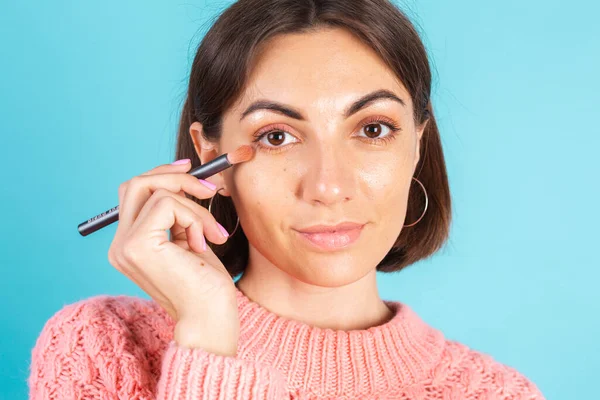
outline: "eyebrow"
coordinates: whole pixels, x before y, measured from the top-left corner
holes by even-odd
[[[289,117],[297,120],[306,121],[306,118],[301,113],[290,106],[270,100],[262,99],[252,103],[241,115],[240,121],[253,112],[260,110],[269,110]],[[367,94],[361,97],[353,103],[345,110],[343,114],[345,118],[348,118],[355,113],[379,100],[386,99],[393,100],[399,103],[403,106],[406,106],[405,102],[390,90],[382,89]]]

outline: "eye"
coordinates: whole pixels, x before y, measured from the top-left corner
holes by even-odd
[[[364,138],[368,142],[376,144],[385,143],[389,142],[397,137],[397,132],[401,130],[393,121],[387,118],[375,116],[376,117],[371,117],[362,123],[360,131],[362,133],[364,132],[366,136],[358,136]]]
[[[372,144],[378,145],[387,143],[397,137],[397,132],[402,129],[392,120],[386,117],[380,116],[375,116],[369,118],[363,122],[360,127],[360,132],[366,134],[366,136],[358,136],[360,139]],[[281,151],[288,147],[295,145],[300,142],[295,137],[287,131],[285,125],[275,125],[255,133],[253,143],[257,143],[258,148],[272,153]]]
[[[258,147],[262,149],[270,152],[279,151],[288,146],[299,142],[286,140],[286,138],[293,138],[295,137],[286,131],[284,126],[274,126],[267,128],[266,132],[259,131],[255,134],[255,138],[253,142],[258,144]]]

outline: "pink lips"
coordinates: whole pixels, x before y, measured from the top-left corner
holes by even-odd
[[[322,250],[331,251],[347,247],[358,239],[365,224],[346,222],[334,226],[320,225],[312,226],[307,228],[299,229],[300,236],[310,244]]]

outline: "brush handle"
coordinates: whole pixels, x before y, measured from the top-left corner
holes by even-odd
[[[78,225],[78,231],[82,236],[86,236],[94,232],[115,222],[119,219],[119,207],[118,205],[83,222]],[[232,166],[232,165],[227,158],[227,153],[217,157],[213,160],[186,173],[200,179],[204,179],[222,171]]]
[[[232,166],[232,165],[227,158],[227,154],[222,154],[209,162],[203,165],[196,167],[187,173],[199,179],[205,179],[228,168]]]

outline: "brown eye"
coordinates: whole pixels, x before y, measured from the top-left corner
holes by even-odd
[[[285,136],[283,132],[278,131],[274,131],[267,134],[267,139],[269,143],[270,144],[274,146],[278,146],[282,144],[284,142]]]
[[[381,135],[382,130],[381,125],[382,124],[376,123],[372,123],[370,124],[364,126],[364,127],[367,137],[371,138],[375,138]]]
[[[258,133],[253,141],[258,144],[258,148],[262,150],[273,152],[274,151],[280,151],[300,142],[294,136],[281,127],[276,127],[271,130],[264,133]]]
[[[358,136],[373,144],[384,144],[389,142],[397,137],[397,133],[402,129],[391,121],[379,117],[374,119],[370,119],[361,126],[360,133],[366,136]]]

